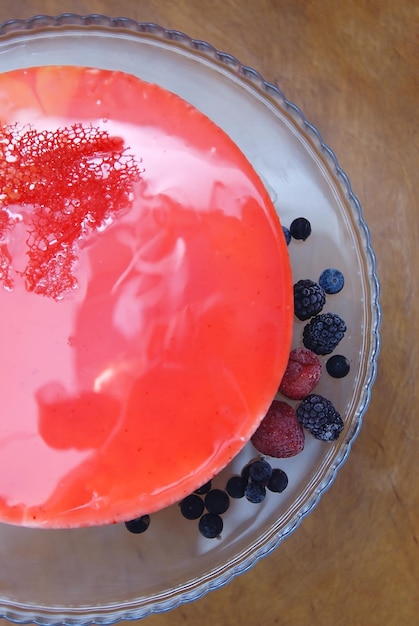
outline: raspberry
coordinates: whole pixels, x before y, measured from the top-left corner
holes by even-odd
[[[288,364],[279,388],[280,392],[287,397],[294,400],[301,400],[313,391],[320,379],[322,372],[322,366],[319,359],[316,354],[306,348],[300,347],[291,351]]]
[[[303,450],[304,446],[304,431],[297,419],[296,413],[290,405],[281,401],[274,400],[271,405],[266,415],[252,437],[251,441],[255,448],[262,454],[277,458],[285,458],[294,456]]]
[[[319,355],[323,355],[330,354],[336,347],[344,336],[346,329],[346,324],[337,314],[329,313],[320,314],[312,318],[308,324],[304,327],[303,336],[303,340],[304,346]]]
[[[317,394],[311,394],[301,402],[296,412],[299,423],[306,428],[318,439],[325,441],[333,441],[337,439],[342,431],[344,426],[341,416],[330,401],[322,396]]]
[[[319,313],[323,308],[326,301],[326,297],[324,289],[317,283],[309,279],[302,280],[299,280],[294,286],[294,311],[297,318],[302,321],[306,320]]]

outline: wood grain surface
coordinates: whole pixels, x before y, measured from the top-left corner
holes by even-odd
[[[378,375],[364,425],[348,459],[330,490],[322,497],[319,505],[275,552],[223,588],[167,614],[152,615],[143,621],[148,626],[213,625],[412,626],[419,623],[419,491],[418,466],[419,428],[419,330],[418,247],[419,195],[416,186],[419,162],[419,4],[413,0],[130,0],[1,0],[0,21],[62,12],[89,13],[125,16],[185,32],[194,38],[203,39],[258,70],[267,80],[277,83],[289,99],[298,104],[335,152],[361,202],[376,254],[382,291],[382,342]]]

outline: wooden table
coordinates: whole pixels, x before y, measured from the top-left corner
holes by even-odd
[[[192,604],[182,606],[168,614],[153,615],[145,620],[148,626],[192,624],[209,625],[279,625],[412,626],[419,621],[419,484],[417,473],[419,434],[419,349],[418,228],[419,194],[414,182],[418,178],[419,154],[419,6],[412,0],[241,0],[140,0],[3,0],[0,5],[0,21],[43,13],[76,12],[126,16],[186,32],[194,38],[206,40],[258,70],[268,80],[277,83],[289,98],[300,106],[338,156],[341,165],[348,174],[361,203],[372,234],[382,288],[383,328],[378,377],[364,425],[348,460],[314,512],[304,520],[299,529],[270,556],[225,587]]]

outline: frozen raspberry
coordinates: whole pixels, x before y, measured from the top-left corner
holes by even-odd
[[[291,351],[288,364],[279,388],[280,392],[287,397],[294,400],[299,400],[310,394],[319,382],[322,372],[322,366],[319,359],[316,354],[306,348],[300,347]]]
[[[306,428],[318,439],[325,441],[333,441],[338,438],[344,427],[342,418],[333,405],[331,401],[318,394],[311,394],[304,399],[299,406],[296,413],[299,422]]]
[[[303,279],[294,284],[294,311],[297,318],[302,321],[306,320],[321,312],[326,301],[326,295],[324,289],[317,283],[309,279]]]
[[[277,458],[285,458],[294,456],[303,450],[305,438],[303,428],[299,423],[295,412],[291,406],[285,402],[274,400],[262,422],[252,437],[251,441],[255,448],[262,454]]]

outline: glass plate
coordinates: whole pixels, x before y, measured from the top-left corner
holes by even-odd
[[[259,73],[205,42],[191,39],[183,33],[128,19],[66,14],[55,17],[38,16],[27,21],[13,20],[0,25],[0,71],[50,64],[84,65],[124,71],[156,83],[189,101],[224,129],[248,157],[268,189],[283,224],[288,227],[294,218],[304,216],[312,222],[312,235],[305,241],[292,240],[289,247],[295,281],[306,277],[316,281],[325,268],[336,267],[345,275],[345,288],[338,294],[328,296],[324,310],[340,314],[349,328],[337,351],[348,358],[352,368],[344,379],[335,379],[324,373],[316,391],[330,399],[344,418],[344,430],[337,442],[324,444],[307,434],[305,450],[296,457],[272,462],[287,472],[290,484],[282,494],[270,493],[260,505],[234,499],[223,516],[224,526],[220,539],[211,540],[201,537],[196,522],[183,519],[177,504],[153,515],[146,534],[129,534],[124,524],[72,530],[42,530],[0,525],[0,554],[3,567],[0,576],[0,614],[12,621],[23,622],[79,624],[89,622],[108,624],[124,619],[136,619],[192,601],[249,569],[280,544],[315,506],[324,491],[330,487],[357,434],[370,399],[379,348],[380,308],[375,259],[360,205],[334,155],[317,130],[276,86],[263,80]],[[250,444],[212,483],[224,489],[227,479],[258,454]],[[300,345],[304,322],[295,321],[294,346]]]

